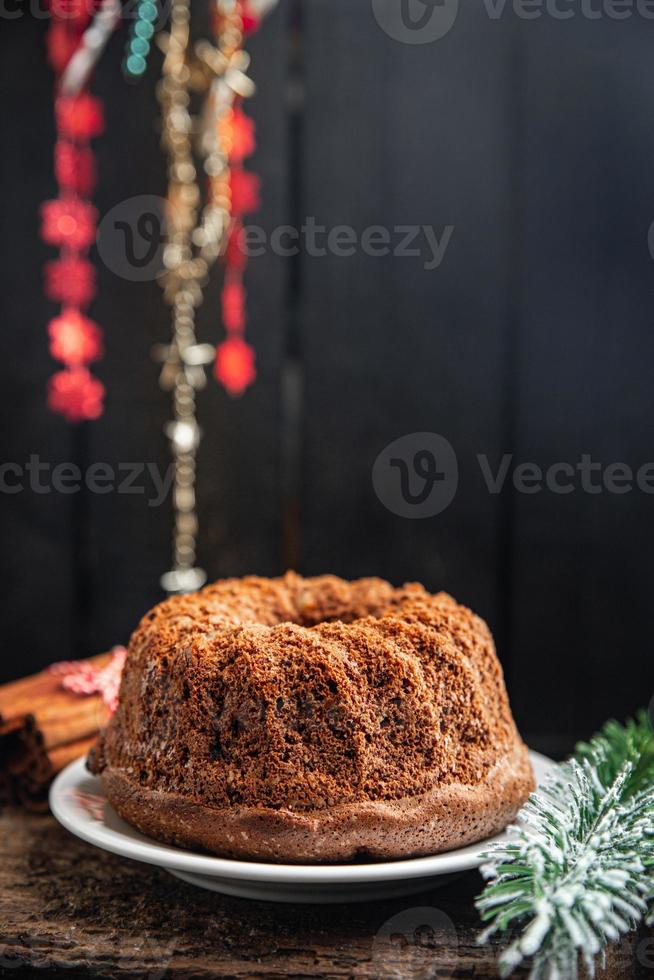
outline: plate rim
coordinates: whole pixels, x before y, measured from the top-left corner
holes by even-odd
[[[81,788],[82,780],[88,792],[90,782],[96,784],[94,788],[103,798],[107,807],[111,807],[102,791],[100,779],[85,769],[85,756],[68,764],[55,778],[50,789],[49,802],[52,815],[69,832],[88,843],[120,856],[162,868],[246,881],[325,885],[389,881],[453,873],[479,867],[482,862],[479,856],[491,845],[504,839],[506,832],[461,848],[438,854],[392,861],[335,865],[279,864],[241,860],[203,854],[161,843],[149,838],[123,820],[111,809],[116,820],[124,824],[127,830],[115,829],[83,812],[81,806],[71,803],[67,796],[68,791]],[[551,758],[529,749],[530,759],[546,777],[556,764]]]

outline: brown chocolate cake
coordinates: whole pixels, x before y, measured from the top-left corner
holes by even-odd
[[[416,583],[396,589],[380,578],[349,582],[332,576],[304,579],[290,572],[281,579],[248,578],[219,581],[196,594],[171,598],[148,612],[132,636],[122,682],[119,707],[90,758],[90,769],[100,775],[110,802],[126,820],[154,838],[231,857],[290,862],[350,861],[356,858],[385,859],[431,854],[480,840],[504,828],[535,786],[527,751],[516,730],[490,632],[484,622],[445,594],[431,595]]]

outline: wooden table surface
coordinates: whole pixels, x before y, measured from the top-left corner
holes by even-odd
[[[188,886],[164,871],[115,857],[72,837],[48,815],[38,816],[6,810],[0,817],[0,976],[19,977],[63,976],[67,977],[209,978],[322,977],[407,978],[496,978],[497,947],[479,948],[474,940],[480,926],[472,904],[482,882],[476,872],[468,873],[438,889],[406,898],[361,904],[327,906],[281,905],[230,898]],[[654,939],[645,935],[627,937],[612,953],[603,977],[628,980],[648,976],[654,979]],[[390,944],[382,939],[388,933],[394,937]]]

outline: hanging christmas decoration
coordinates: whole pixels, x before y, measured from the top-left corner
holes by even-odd
[[[231,221],[225,256],[225,279],[221,297],[223,323],[227,337],[217,348],[214,369],[215,376],[231,396],[239,396],[256,378],[254,350],[243,338],[246,318],[246,294],[243,280],[247,261],[247,253],[241,242],[243,231],[243,216],[259,207],[259,177],[245,170],[243,163],[245,158],[253,153],[255,146],[254,123],[243,112],[238,98],[234,107],[228,110],[220,121],[219,131],[225,153],[226,163],[218,193],[227,193],[230,204]]]
[[[214,360],[214,374],[231,395],[240,395],[256,376],[254,352],[243,336],[245,325],[245,290],[242,280],[247,258],[239,243],[243,215],[258,206],[259,178],[245,170],[243,162],[255,149],[254,123],[244,114],[241,103],[255,92],[247,73],[250,58],[242,48],[246,34],[257,27],[264,6],[237,0],[216,0],[213,10],[214,43],[206,40],[190,43],[190,0],[172,0],[170,31],[162,40],[165,56],[159,92],[163,123],[163,143],[169,157],[164,262],[166,270],[161,280],[166,300],[172,308],[172,338],[170,344],[156,347],[155,356],[163,363],[160,384],[173,393],[173,419],[166,427],[175,466],[173,556],[173,567],[161,577],[162,586],[168,593],[197,590],[206,579],[205,571],[196,566],[197,519],[195,493],[196,452],[202,435],[196,419],[196,390],[206,385],[204,368]],[[209,270],[222,254],[225,262],[225,281],[220,299],[227,338],[216,348],[196,342],[195,311],[202,301]],[[203,203],[195,161],[204,168],[208,189]],[[201,97],[202,105],[197,117],[191,114],[191,97]]]
[[[167,592],[197,589],[206,578],[196,564],[195,456],[201,436],[195,413],[195,391],[206,383],[205,368],[213,362],[213,374],[231,396],[240,396],[256,377],[255,352],[245,338],[247,253],[242,246],[243,218],[259,207],[259,178],[244,165],[255,148],[255,123],[244,113],[243,102],[255,92],[248,72],[249,58],[243,47],[246,36],[256,29],[274,0],[213,0],[211,15],[213,40],[190,40],[190,0],[171,0],[169,33],[158,38],[166,55],[158,93],[162,109],[163,143],[169,157],[163,285],[165,298],[172,308],[172,341],[154,352],[162,362],[161,385],[173,392],[173,418],[165,428],[175,463],[173,568],[161,580]],[[120,16],[120,0],[51,0],[52,19],[48,34],[49,57],[56,76],[55,113],[56,122],[55,173],[60,193],[42,206],[42,240],[60,250],[59,258],[46,263],[45,293],[63,308],[49,323],[50,353],[64,365],[49,382],[48,403],[52,410],[75,422],[99,417],[103,410],[104,387],[89,368],[104,355],[102,330],[87,313],[96,292],[96,275],[89,253],[96,236],[98,214],[91,200],[97,176],[91,141],[103,131],[103,104],[87,90],[92,70]],[[211,266],[222,256],[225,270],[220,304],[226,338],[216,346],[196,342],[195,311],[200,304]],[[139,0],[130,29],[123,69],[134,80],[144,73],[159,13],[157,0]],[[202,165],[206,178],[206,192],[203,196],[196,169]],[[191,114],[192,98],[202,105],[196,116]]]
[[[91,201],[96,179],[96,168],[90,141],[104,130],[102,103],[86,90],[91,72],[120,17],[120,0],[90,0],[86,3],[69,0],[50,0],[51,21],[47,36],[49,60],[55,72],[55,120],[57,133],[54,154],[55,174],[58,186],[58,198],[44,203],[41,210],[43,241],[60,249],[60,258],[46,264],[45,289],[47,297],[62,305],[62,311],[49,323],[50,353],[65,366],[51,377],[48,387],[48,407],[73,422],[97,418],[102,412],[104,386],[89,372],[89,365],[103,355],[101,330],[85,313],[95,294],[95,270],[87,255],[95,239],[98,214]]]
[[[130,29],[123,66],[124,74],[128,80],[136,80],[142,76],[146,69],[156,22],[159,12],[155,0],[139,0],[134,12],[134,18]]]

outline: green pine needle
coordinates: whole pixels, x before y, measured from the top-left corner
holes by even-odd
[[[531,980],[577,980],[580,957],[592,978],[597,957],[603,962],[606,947],[647,918],[654,925],[654,735],[648,715],[644,711],[623,726],[612,720],[588,743],[578,744],[574,758],[558,767],[545,786],[532,796],[521,812],[519,825],[511,829],[508,841],[489,848],[482,871],[488,883],[476,903],[483,921],[490,923],[478,940],[484,944],[495,933],[515,929],[519,935],[500,957],[500,974],[506,977],[527,958],[532,958]]]

